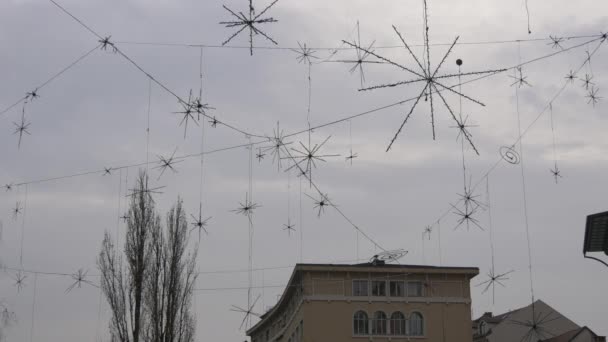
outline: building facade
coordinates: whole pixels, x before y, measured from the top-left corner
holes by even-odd
[[[349,265],[315,264],[300,264],[296,265],[285,291],[275,306],[261,317],[260,321],[246,332],[253,342],[323,342],[327,341],[338,342],[373,340],[442,342],[448,341],[471,342],[472,338],[470,280],[480,272],[475,268],[419,266],[376,263]]]

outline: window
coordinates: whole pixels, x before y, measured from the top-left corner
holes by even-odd
[[[368,296],[368,281],[366,280],[353,280],[353,296]]]
[[[422,292],[423,286],[421,282],[416,282],[408,282],[408,296],[411,297],[418,297],[422,296]]]
[[[481,337],[482,336],[487,334],[489,330],[488,326],[486,322],[482,320],[479,324],[478,333]]]
[[[386,296],[386,282],[382,280],[383,281],[379,281],[376,280],[372,281],[372,296]]]
[[[353,323],[354,331],[354,335],[369,335],[369,321],[367,313],[363,311],[359,311],[355,313]]]
[[[400,312],[395,312],[391,315],[390,322],[390,332],[393,336],[394,335],[402,336],[406,334],[406,322],[404,314]]]
[[[410,319],[408,320],[409,336],[423,336],[424,334],[424,321],[422,315],[419,313],[415,312],[410,315]]]
[[[401,297],[405,296],[405,283],[402,281],[390,281],[390,296],[395,297]]]
[[[387,318],[385,313],[381,311],[378,311],[374,313],[372,321],[372,334],[375,335],[386,335],[387,333]]]

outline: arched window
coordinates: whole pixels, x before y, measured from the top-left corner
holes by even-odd
[[[415,312],[410,315],[410,317],[408,321],[408,335],[411,336],[423,336],[424,334],[424,321],[423,317],[420,313],[416,312]]]
[[[369,319],[367,313],[363,311],[359,311],[355,313],[353,321],[354,333],[354,335],[369,335]]]
[[[396,335],[401,336],[406,334],[406,322],[405,317],[403,313],[397,311],[397,312],[392,313],[391,317],[390,318],[390,334],[392,335]]]
[[[386,335],[387,333],[387,317],[385,313],[381,311],[378,311],[374,313],[372,321],[372,334],[375,335]]]

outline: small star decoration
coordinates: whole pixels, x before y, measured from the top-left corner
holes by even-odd
[[[280,129],[280,125],[278,121],[276,129],[273,128],[273,137],[266,138],[273,144],[262,149],[264,153],[270,151],[273,158],[273,164],[276,160],[277,164],[277,171],[282,167],[281,161],[283,158],[281,154],[282,153],[281,149],[286,145],[290,144],[292,143],[285,143],[285,138],[284,131]]]
[[[117,49],[114,44],[110,41],[111,37],[112,36],[109,36],[99,40],[98,41],[101,45],[101,50],[107,50],[109,46],[110,47],[111,47],[113,52],[117,52]]]
[[[262,149],[260,148],[258,148],[258,152],[256,153],[256,157],[260,163],[263,159],[264,159],[265,155],[262,151]]]
[[[525,85],[530,86],[532,85],[527,81],[527,76],[523,75],[522,67],[517,67],[516,72],[516,74],[520,74],[517,76],[512,76],[510,75],[508,76],[516,81],[511,84],[511,86],[517,85],[520,88]]]
[[[573,83],[574,83],[574,81],[577,77],[575,73],[571,70],[569,74],[565,77],[568,81],[568,82]]]
[[[319,59],[314,54],[317,52],[307,47],[306,42],[302,45],[299,41],[298,43],[299,49],[292,49],[290,50],[298,54],[299,55],[295,58],[297,59],[298,63],[305,63],[309,65],[312,64],[311,58],[312,59]]]
[[[357,153],[353,153],[352,149],[350,149],[350,152],[348,156],[346,157],[345,158],[346,162],[350,162],[351,167],[353,164],[353,160],[358,157],[358,155]]]
[[[450,128],[455,128],[459,130],[456,140],[463,138],[466,139],[466,140],[473,149],[477,155],[480,155],[478,150],[477,149],[472,140],[472,135],[467,128],[478,127],[478,125],[468,125],[467,122],[469,117],[467,115],[465,118],[459,117],[456,121],[457,125],[455,126],[450,126]]]
[[[104,167],[103,175],[105,176],[106,175],[111,175],[112,172],[112,168],[106,168]]]
[[[178,171],[174,168],[174,164],[178,163],[183,161],[184,160],[176,161],[175,158],[175,154],[177,150],[177,147],[169,158],[168,158],[161,156],[157,156],[159,159],[158,163],[160,164],[155,168],[162,170],[158,178],[159,179],[160,179],[166,170],[169,169],[175,173]]]
[[[212,218],[210,217],[203,219],[202,210],[202,203],[199,203],[199,212],[198,217],[191,215],[193,222],[192,223],[193,229],[191,230],[198,229],[199,237],[199,241],[202,234],[200,233],[204,232],[205,234],[209,234],[206,228],[209,220]]]
[[[561,171],[558,167],[556,163],[554,169],[549,170],[555,179],[555,182],[557,185],[559,177],[560,178],[562,178]]]
[[[5,186],[4,187],[6,192],[11,191],[12,191],[13,187],[13,183],[9,183],[11,184],[5,184]]]
[[[318,209],[318,215],[316,215],[320,218],[323,213],[325,212],[325,208],[328,206],[332,205],[327,194],[322,195],[320,199],[316,199],[307,194],[305,194],[305,195],[313,200],[315,204],[313,208]]]
[[[552,48],[558,48],[563,50],[563,48],[561,45],[561,44],[564,40],[565,39],[560,37],[554,36],[550,36],[550,39],[553,41],[547,44],[552,46]]]
[[[21,144],[22,138],[24,133],[28,135],[31,135],[28,129],[31,124],[32,123],[27,123],[25,119],[25,116],[22,115],[20,123],[14,122],[13,123],[15,127],[15,130],[13,134],[19,134],[18,147],[19,149]]]
[[[250,221],[251,222],[254,210],[260,207],[257,203],[253,203],[246,192],[246,197],[244,202],[239,202],[240,207],[239,207],[231,212],[233,212],[247,216]]]
[[[29,92],[26,93],[25,99],[26,101],[33,100],[40,97],[40,95],[38,93],[38,89],[34,89],[33,91]]]
[[[478,228],[483,231],[484,230],[479,223],[479,221],[473,216],[476,212],[480,206],[469,206],[465,205],[464,211],[461,210],[453,205],[452,206],[455,214],[460,217],[457,222],[457,226],[453,229],[456,230],[465,223],[468,231],[470,228],[470,224],[474,225]]]
[[[596,84],[590,81],[593,79],[593,76],[591,76],[588,74],[586,74],[584,79],[582,80],[583,84],[583,87],[587,90],[589,90],[590,85],[591,87],[595,85]]]
[[[375,40],[366,48],[362,48],[359,22],[357,22],[357,40],[348,44],[355,47],[356,55],[356,59],[350,60],[341,60],[335,61],[339,63],[353,64],[352,68],[349,71],[351,74],[358,70],[359,71],[361,88],[363,88],[365,81],[365,75],[363,65],[366,64],[383,64],[383,61],[371,61],[367,59],[374,53],[373,45],[375,44]]]
[[[21,213],[22,215],[23,209],[23,208],[20,201],[17,201],[15,206],[12,210],[13,218],[15,221]]]
[[[83,283],[93,286],[96,286],[91,282],[87,280],[86,279],[86,278],[88,271],[84,271],[83,269],[79,269],[76,273],[72,274],[71,276],[74,281],[66,290],[65,293],[69,292],[75,288],[80,288]]]
[[[592,87],[589,91],[586,97],[590,100],[586,103],[591,104],[595,107],[595,103],[596,105],[602,98],[603,97],[599,97],[597,93],[598,93],[599,89]]]
[[[429,225],[427,226],[426,226],[424,231],[423,233],[423,237],[426,236],[428,236],[428,240],[431,240],[431,238],[433,227]]]
[[[243,329],[242,328],[245,323],[246,322],[250,320],[252,315],[253,316],[260,317],[261,315],[257,313],[256,314],[253,310],[260,297],[260,295],[258,295],[258,296],[252,304],[246,309],[244,309],[238,306],[234,305],[232,305],[231,311],[242,313],[244,314],[244,317],[239,328],[239,329]]]
[[[287,231],[289,236],[291,236],[291,232],[295,232],[295,224],[292,224],[290,220],[290,218],[288,218],[288,222],[287,224],[283,224],[283,230],[285,230]]]
[[[477,285],[477,287],[486,285],[485,286],[483,291],[484,295],[491,287],[492,291],[493,303],[495,302],[495,285],[497,284],[503,287],[506,287],[503,282],[509,279],[507,276],[515,271],[512,270],[501,274],[496,274],[494,268],[491,268],[487,274],[488,279],[484,281]]]
[[[18,271],[14,277],[13,279],[15,280],[14,287],[16,285],[18,293],[24,286],[25,288],[25,281],[27,277],[27,276],[20,271]]]

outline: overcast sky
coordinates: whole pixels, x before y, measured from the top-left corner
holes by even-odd
[[[605,43],[553,102],[557,162],[563,176],[556,185],[550,169],[554,167],[553,139],[549,111],[539,116],[562,87],[570,70],[577,70],[599,43],[582,44],[608,29],[608,5],[596,0],[529,1],[532,34],[528,35],[524,1],[472,0],[431,0],[429,6],[431,43],[451,43],[457,35],[465,43],[573,36],[588,37],[563,40],[556,49],[549,39],[517,43],[457,44],[439,74],[457,73],[456,58],[463,59],[462,72],[506,68],[580,44],[584,45],[524,66],[523,73],[530,85],[521,88],[518,95],[522,130],[530,126],[523,139],[525,179],[535,295],[574,321],[606,336],[608,268],[582,257],[585,215],[606,210],[608,155],[606,100],[591,106],[581,80],[587,73],[602,97],[608,87],[608,61]],[[390,152],[384,151],[410,108],[411,102],[316,130],[311,136],[313,145],[331,136],[320,153],[342,155],[317,164],[312,179],[346,216],[385,249],[407,249],[401,263],[480,267],[481,273],[471,284],[483,283],[491,263],[489,211],[477,210],[475,217],[484,229],[456,227],[458,218],[451,209],[463,191],[462,151],[450,114],[435,95],[436,141],[432,137],[429,102],[421,101]],[[38,92],[40,97],[25,106],[25,118],[31,124],[18,150],[14,122],[21,122],[22,104],[0,116],[0,184],[20,183],[145,162],[149,79],[110,48],[98,50]],[[1,260],[6,267],[66,274],[88,269],[91,282],[98,282],[96,260],[105,230],[122,236],[125,226],[117,219],[126,211],[125,189],[133,184],[137,166],[102,176],[102,172],[27,185],[0,192]],[[253,160],[253,200],[262,206],[254,214],[253,266],[254,272],[255,295],[260,294],[259,313],[275,303],[302,251],[302,261],[324,263],[366,260],[379,251],[331,207],[319,219],[311,197],[319,195],[295,174],[278,171],[269,154],[260,162]],[[60,3],[102,36],[111,36],[121,50],[178,95],[186,99],[191,88],[198,94],[200,47],[131,44],[135,42],[219,45],[235,31],[217,23],[232,18],[219,1],[113,0],[65,0]],[[240,314],[229,311],[230,305],[247,305],[248,219],[233,213],[248,191],[249,150],[238,148],[204,157],[203,208],[210,221],[209,234],[202,237],[198,263],[201,272],[196,291],[197,341],[241,341]],[[278,121],[287,134],[307,128],[307,68],[290,49],[256,49],[252,58],[247,49],[203,48],[204,97],[218,118],[255,135],[272,135]],[[8,0],[0,2],[0,110],[10,105],[98,44],[98,39],[47,0]],[[261,28],[283,47],[343,47],[341,40],[353,40],[359,20],[362,44],[384,47],[401,45],[391,25],[395,25],[418,56],[422,56],[422,1],[281,0],[266,14],[278,20]],[[23,290],[16,291],[14,270],[0,274],[0,299],[16,312],[19,320],[8,333],[8,341],[27,341],[33,328],[33,341],[107,341],[108,309],[97,288],[85,285],[66,294],[71,277],[27,274]],[[531,303],[521,166],[501,162],[489,175],[496,272],[514,271],[503,288],[497,288],[495,305],[482,287],[472,287],[474,317],[489,311],[499,313]],[[465,148],[466,167],[480,201],[486,201],[486,173],[500,158],[499,147],[512,145],[518,136],[516,89],[512,70],[464,85],[461,92],[487,106],[463,100],[462,108],[480,156]],[[153,186],[167,186],[155,199],[163,215],[181,195],[189,214],[198,215],[201,165],[199,157],[185,159],[158,179],[157,156],[199,154],[202,127],[189,123],[186,139],[176,111],[182,109],[175,98],[153,83],[150,110],[150,170]],[[349,74],[350,64],[327,62],[312,65],[311,126],[320,125],[418,96],[421,83],[360,93],[359,73]],[[248,143],[247,137],[220,125],[213,129],[204,119],[205,151]],[[389,64],[365,64],[366,86],[412,79],[410,74]],[[376,48],[376,52],[414,70],[419,67],[404,48]],[[439,45],[431,47],[431,65],[438,65],[449,46]],[[247,12],[246,0],[227,0],[226,5],[237,11]],[[355,50],[341,50],[330,60],[353,60]],[[421,240],[425,225],[434,224],[445,213],[428,240]],[[247,47],[247,34],[240,34],[228,45]],[[293,145],[308,144],[307,133],[289,138]],[[460,97],[446,93],[446,99],[457,113]],[[14,220],[11,211],[18,200],[26,211]],[[315,49],[320,62],[330,57],[330,49]],[[282,229],[289,219],[297,225],[291,236]],[[269,47],[273,44],[256,35],[255,47]],[[351,150],[359,156],[350,164],[344,160]],[[268,3],[254,2],[259,13]]]

